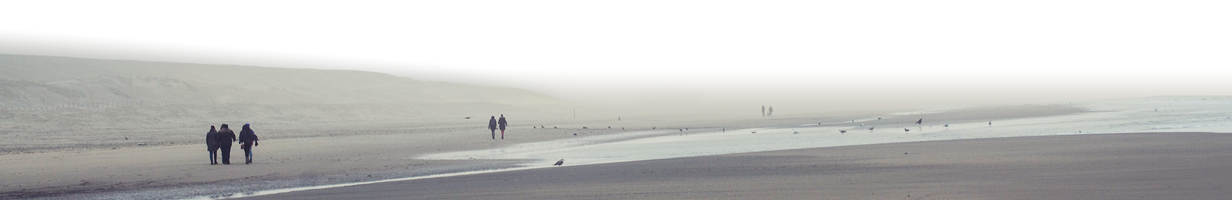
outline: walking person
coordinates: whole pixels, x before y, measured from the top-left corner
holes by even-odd
[[[251,129],[249,124],[245,124],[242,128],[241,132],[238,139],[242,145],[240,147],[244,150],[245,158],[245,164],[249,164],[252,163],[253,157],[253,146],[259,146],[258,139],[253,130]]]
[[[236,141],[236,136],[234,132],[228,128],[228,124],[222,124],[218,132],[220,137],[216,140],[219,144],[219,148],[221,152],[222,163],[225,165],[229,165],[230,152],[233,142]]]
[[[219,147],[218,141],[219,135],[214,126],[211,126],[209,132],[207,133],[206,140],[207,148],[209,152],[210,156],[210,165],[214,165],[218,164],[217,159],[217,151]]]
[[[495,131],[497,128],[497,121],[493,115],[489,121],[488,129],[489,128],[492,132],[492,139],[495,139]],[[503,131],[502,133],[502,140],[503,138]]]
[[[499,128],[502,132],[501,135],[501,139],[504,139],[504,135],[507,124],[507,122],[502,113],[498,123],[499,124]]]

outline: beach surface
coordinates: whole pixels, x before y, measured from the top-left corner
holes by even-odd
[[[1214,133],[1134,133],[1000,138],[897,143],[720,155],[578,166],[564,166],[383,183],[293,192],[253,197],[244,199],[759,199],[763,198],[784,199],[1221,199],[1232,195],[1232,173],[1226,169],[1232,162],[1232,134]]]
[[[582,170],[593,167],[606,177],[654,172],[652,179],[608,179],[601,177],[579,178],[550,187],[599,187],[614,193],[574,193],[540,188],[531,194],[503,194],[534,198],[641,198],[642,191],[662,191],[644,198],[759,198],[753,195],[788,198],[806,198],[807,180],[769,176],[776,174],[822,174],[844,172],[847,180],[877,181],[919,183],[903,187],[925,187],[935,178],[939,185],[952,176],[913,176],[921,169],[960,171],[1012,165],[1026,169],[1051,166],[1038,159],[1055,155],[1072,155],[1072,162],[1090,161],[1093,166],[1105,166],[1103,162],[1170,171],[1155,165],[1106,160],[1103,154],[1083,155],[1102,140],[1027,149],[970,160],[987,164],[953,169],[965,160],[947,160],[982,156],[977,144],[952,146],[961,150],[944,156],[913,157],[932,149],[897,149],[897,145],[948,144],[944,141],[984,141],[992,148],[1000,145],[995,138],[1066,138],[1080,134],[1190,132],[1232,133],[1232,110],[1228,100],[1208,97],[1163,97],[1061,104],[973,106],[899,112],[839,113],[761,116],[651,115],[589,116],[574,119],[555,116],[512,116],[506,140],[493,139],[481,120],[454,118],[431,119],[401,122],[372,121],[319,124],[303,127],[253,126],[262,137],[253,165],[242,165],[242,151],[233,146],[233,165],[209,165],[204,145],[199,142],[144,140],[150,145],[102,146],[17,151],[0,155],[5,170],[0,175],[0,198],[65,199],[208,199],[294,195],[305,192],[376,187],[387,184],[414,184],[419,188],[462,183],[441,198],[482,198],[493,191],[525,192],[507,189],[523,186],[488,187],[472,181],[421,185],[432,181],[481,176],[490,178],[486,173],[511,175],[546,170]],[[698,165],[685,162],[661,166],[670,168],[637,171],[607,166],[686,159],[713,159],[787,152],[826,152],[853,147],[840,153],[816,155],[808,153],[786,154],[778,157],[801,157],[801,163],[770,159],[764,155]],[[710,183],[715,191],[730,191],[727,196],[689,196],[697,191],[674,184]],[[1168,153],[1201,152],[1200,146],[1174,145],[1162,154],[1142,154],[1146,157],[1172,162]],[[979,187],[990,187],[1003,182],[979,182],[991,174],[951,179]],[[679,179],[654,179],[669,171],[690,172],[729,170],[724,174],[685,174]],[[855,179],[880,170],[900,174],[879,179]],[[381,197],[341,191],[335,198]],[[539,170],[560,159],[566,159],[565,166]],[[875,196],[882,188],[873,188],[867,198],[880,199],[894,196]],[[1200,140],[1187,136],[1175,140],[1210,142],[1222,139]],[[746,165],[770,161],[797,165]],[[831,167],[825,171],[807,171],[804,166]],[[981,198],[973,191],[954,198]],[[1177,173],[1160,178],[1190,180]],[[1031,193],[1042,191],[1013,188],[1004,190]],[[1116,178],[1083,183],[1110,184]],[[1040,174],[1025,170],[1017,176],[1035,176]],[[771,188],[751,192],[738,187]],[[501,179],[512,185],[523,178]],[[525,188],[550,182],[528,182]],[[62,147],[73,147],[79,143],[67,141]],[[953,145],[938,145],[938,153]],[[83,132],[76,135],[83,137],[98,133]],[[757,181],[792,183],[776,185]],[[884,144],[886,149],[868,147]],[[1107,154],[1117,159],[1125,155]],[[907,158],[924,159],[918,163]]]

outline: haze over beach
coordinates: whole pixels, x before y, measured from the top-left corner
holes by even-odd
[[[1225,173],[1232,141],[1232,106],[1231,51],[1229,3],[1217,1],[853,2],[774,1],[654,1],[580,2],[575,1],[325,2],[278,1],[189,3],[156,1],[12,2],[0,12],[0,131],[0,199],[765,199],[1208,199],[1232,196],[1232,173]],[[249,126],[261,138],[250,165],[238,145],[231,149],[231,164],[212,165],[202,135],[220,125]],[[497,117],[509,122],[495,131]]]

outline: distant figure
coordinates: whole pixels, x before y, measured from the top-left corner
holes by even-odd
[[[554,126],[554,129],[558,129],[558,127]]]
[[[870,132],[874,131],[875,126],[870,127],[868,130],[870,130]]]
[[[621,121],[622,120],[621,117],[618,117],[618,121]]]
[[[249,124],[245,124],[242,128],[241,132],[239,135],[239,140],[242,145],[240,149],[243,149],[245,153],[245,164],[249,164],[252,163],[253,155],[253,146],[259,145],[258,140],[259,140],[252,129],[251,130]]]
[[[845,133],[848,131],[844,130],[840,130],[840,133]]]
[[[210,155],[210,165],[217,165],[217,151],[219,147],[218,139],[220,135],[216,130],[214,126],[211,126],[209,131],[207,134],[206,139],[207,149]]]
[[[222,163],[225,165],[229,165],[230,152],[231,148],[233,142],[237,140],[235,133],[231,130],[229,128],[227,124],[222,124],[218,132],[219,134],[219,139],[215,141],[219,142],[219,148],[221,152]]]
[[[942,125],[948,130],[949,124],[944,124],[946,125]]]
[[[991,121],[987,124],[990,126],[991,126],[992,122]]]
[[[684,130],[682,129],[677,129],[682,132]]]
[[[763,104],[762,106],[762,116],[765,117],[766,117],[766,108]]]
[[[542,124],[540,127],[541,128],[545,128]]]
[[[920,119],[916,122],[914,123],[917,124],[921,124],[922,126],[922,118]]]
[[[609,126],[608,127],[609,129],[613,129]]]
[[[771,105],[768,109],[768,113],[767,111],[766,116],[772,116],[773,111],[773,107]]]
[[[495,131],[497,128],[497,121],[495,117],[496,116],[491,116],[488,127],[490,130],[492,134],[492,139],[494,139],[495,141],[496,137]]]
[[[725,128],[724,129],[723,127],[722,132],[725,132]]]
[[[563,165],[563,163],[564,159],[562,159],[558,161],[553,165],[557,166],[559,166]]]
[[[508,124],[505,118],[502,113],[501,117],[498,122],[499,128],[502,132],[501,135],[501,139],[504,139],[504,135],[506,128],[506,127]]]
[[[683,128],[686,130],[688,130],[688,128]]]
[[[883,118],[879,117],[878,116],[877,120],[881,120]]]
[[[652,130],[658,128],[656,127],[652,127]]]

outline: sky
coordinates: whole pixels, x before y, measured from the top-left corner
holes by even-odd
[[[1,28],[0,33],[0,53],[21,54],[46,54],[50,56],[152,60],[169,60],[175,62],[218,64],[262,65],[266,67],[369,70],[373,72],[385,72],[390,69],[509,69],[511,61],[511,38],[509,28]]]
[[[937,105],[976,104],[1034,104],[1165,95],[1232,95],[1232,11],[1232,3],[1223,1],[655,1],[82,1],[10,1],[0,8],[0,54],[48,55],[89,58],[374,71],[417,79],[525,89],[597,107],[682,112],[759,112],[761,105],[776,106],[776,113],[794,113],[888,109]]]

